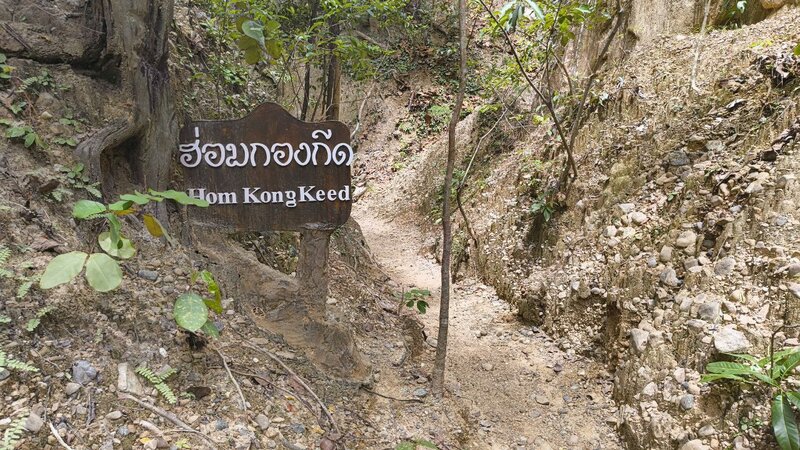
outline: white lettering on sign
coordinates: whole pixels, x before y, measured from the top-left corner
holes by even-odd
[[[238,196],[236,192],[211,192],[204,188],[192,188],[187,190],[187,194],[192,197],[204,200],[213,205],[256,204],[282,204],[290,209],[297,206],[298,202],[351,201],[351,187],[347,184],[341,189],[319,189],[314,186],[298,186],[297,190],[273,191],[264,190],[259,187],[242,187],[242,197]]]
[[[263,143],[209,143],[201,144],[199,127],[194,127],[195,140],[191,143],[179,145],[180,153],[179,162],[185,167],[191,168],[196,167],[202,163],[214,168],[224,166],[233,168],[249,166],[256,167],[260,162],[262,166],[267,166],[271,163],[284,167],[294,163],[300,166],[306,166],[310,164],[314,166],[324,165],[351,166],[354,158],[353,148],[347,143],[340,143],[331,148],[328,144],[321,142],[323,137],[327,142],[332,136],[332,129],[316,130],[311,133],[312,144],[302,142],[296,150],[290,143],[274,143],[270,145]],[[320,150],[324,156],[320,157]]]

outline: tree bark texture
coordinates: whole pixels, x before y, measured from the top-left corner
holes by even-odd
[[[323,230],[306,230],[301,232],[297,269],[296,273],[299,287],[298,295],[302,303],[310,307],[309,312],[324,315],[328,291],[328,257],[330,238],[330,232]]]
[[[466,9],[465,0],[457,0],[459,24],[459,52],[460,56],[459,79],[459,86],[454,108],[448,127],[448,144],[446,170],[443,188],[442,226],[443,230],[442,260],[441,269],[441,295],[436,353],[433,371],[432,390],[436,396],[442,396],[444,391],[444,384],[449,324],[449,313],[451,274],[452,235],[451,206],[451,190],[456,154],[456,128],[460,117],[465,90],[466,56],[466,29],[465,14]]]
[[[76,151],[93,173],[100,177],[105,194],[115,194],[134,186],[162,189],[168,185],[173,150],[177,144],[178,128],[175,111],[175,99],[170,86],[168,64],[169,28],[173,19],[173,2],[169,0],[96,0],[92,3],[94,16],[104,33],[103,46],[97,59],[105,62],[103,69],[118,85],[123,97],[130,99],[131,106],[128,119],[110,125],[82,143]]]

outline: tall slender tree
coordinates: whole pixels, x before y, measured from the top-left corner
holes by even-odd
[[[442,225],[443,235],[441,275],[441,294],[436,356],[434,365],[432,386],[434,394],[438,396],[443,396],[448,338],[451,276],[452,232],[451,211],[451,190],[456,154],[456,129],[461,113],[465,90],[466,59],[466,9],[465,0],[456,0],[459,25],[459,50],[460,60],[458,73],[459,83],[458,91],[448,128],[448,144],[446,168],[443,190]]]

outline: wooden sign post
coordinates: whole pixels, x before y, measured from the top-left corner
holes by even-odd
[[[209,201],[210,208],[189,208],[189,221],[195,226],[220,229],[259,231],[299,231],[301,235],[297,275],[301,295],[307,301],[324,306],[327,296],[327,261],[330,233],[346,222],[350,214],[352,194],[351,171],[354,155],[347,126],[337,121],[309,123],[298,120],[276,103],[264,103],[243,119],[220,121],[197,121],[188,123],[181,129],[178,161],[183,173],[183,184],[188,195]]]

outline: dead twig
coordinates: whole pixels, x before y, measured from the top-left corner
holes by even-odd
[[[253,350],[260,352],[264,354],[277,363],[301,385],[314,399],[320,406],[336,432],[339,436],[343,436],[336,422],[327,407],[310,387],[290,368],[279,358],[271,352],[257,347],[248,343],[243,343],[244,346]]]
[[[354,139],[358,132],[360,128],[361,124],[362,113],[367,101],[368,100],[375,85],[374,82],[370,87],[360,105],[357,116],[356,120],[356,124],[353,130],[350,135],[350,140]]]
[[[64,448],[68,450],[73,450],[62,438],[55,427],[53,425],[51,421],[48,421],[48,425],[51,431],[51,432],[59,444]]]
[[[209,437],[193,428],[184,422],[174,414],[156,406],[148,403],[124,391],[122,391],[118,396],[120,399],[133,401],[142,407],[160,416],[178,426],[182,431],[196,435],[200,437],[209,444],[212,449],[217,449],[216,443]]]
[[[224,367],[229,377],[235,386],[240,398],[240,409],[247,411],[247,402],[244,396],[239,384],[233,375],[226,361],[225,357],[219,349],[212,347],[212,348],[220,357],[222,361]]]
[[[710,10],[711,0],[706,0],[704,10],[704,17],[701,26],[700,35],[695,45],[695,49],[690,81],[691,88],[698,94],[702,94],[702,91],[697,84],[696,80],[697,70],[702,44],[705,33]]]

